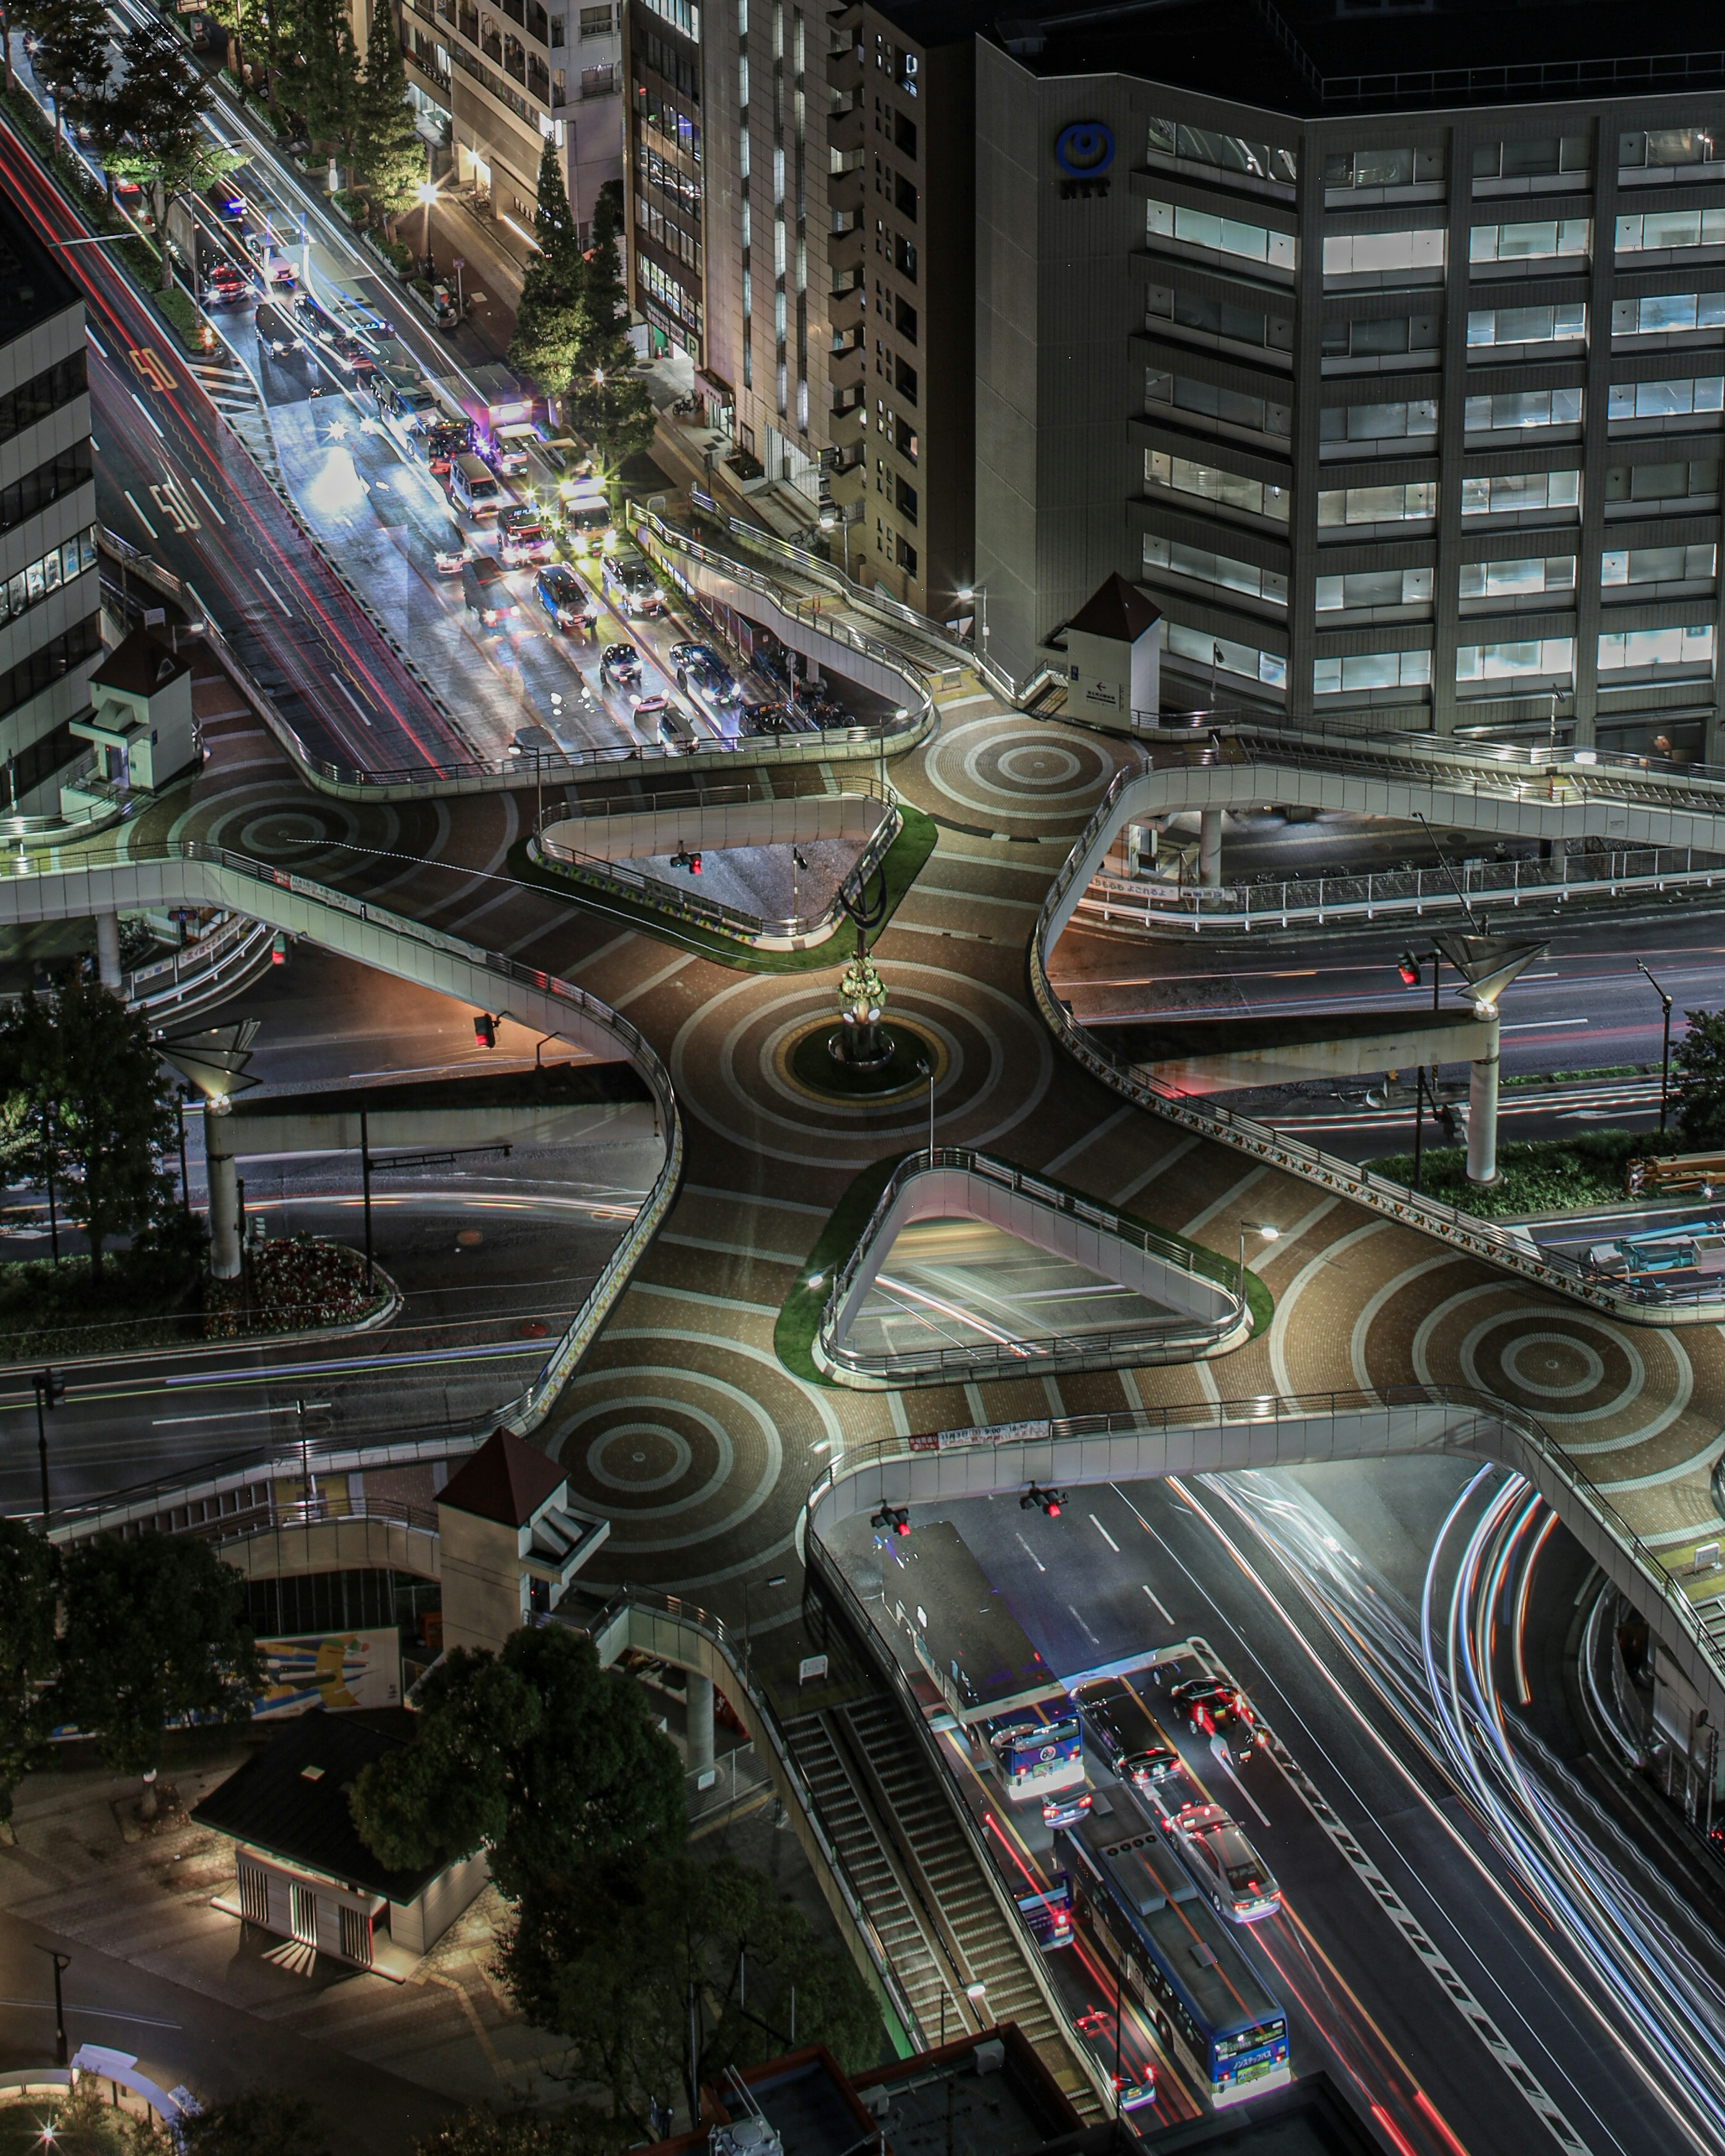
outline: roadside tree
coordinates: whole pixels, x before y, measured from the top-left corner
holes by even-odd
[[[54,1628],[54,1568],[53,1547],[19,1521],[0,1518],[0,1840],[10,1840],[13,1799],[17,1785],[39,1758],[50,1725],[44,1689],[54,1676],[58,1661]]]
[[[561,164],[553,142],[544,143],[537,182],[535,232],[540,250],[526,265],[509,352],[509,364],[548,398],[562,398],[567,391],[580,352],[592,340],[585,270]]]
[[[77,126],[96,115],[109,79],[110,23],[101,0],[35,0],[19,18],[39,40],[32,59],[32,69],[52,100],[56,139],[60,137],[65,119]]]
[[[337,146],[341,162],[352,167],[361,117],[362,84],[359,56],[344,0],[302,0],[299,20],[300,49],[305,64],[297,92],[303,101],[313,142]]]
[[[203,123],[212,105],[207,86],[193,69],[177,38],[160,21],[144,20],[128,31],[121,44],[122,79],[92,110],[90,117],[102,163],[110,179],[131,179],[148,192],[162,251],[162,291],[172,290],[173,262],[167,242],[169,213],[180,203],[234,169],[242,160],[236,152],[222,148]]]
[[[390,237],[394,237],[393,221],[412,206],[428,172],[426,145],[415,126],[393,8],[379,3],[373,14],[359,95],[354,155],[374,209],[389,221]]]
[[[244,1722],[263,1681],[262,1668],[244,1613],[244,1579],[205,1543],[157,1533],[133,1542],[105,1537],[75,1545],[64,1560],[64,1621],[60,1642],[60,1671],[51,1707],[58,1722],[71,1722],[98,1738],[102,1758],[111,1771],[144,1777],[146,1816],[155,1812],[154,1780],[167,1725],[184,1718],[217,1722]]]
[[[1725,1148],[1725,1008],[1713,1013],[1692,1009],[1684,1013],[1687,1030],[1673,1048],[1671,1091],[1679,1132],[1685,1142],[1697,1149]]]
[[[657,419],[644,384],[634,369],[634,352],[627,336],[627,304],[616,243],[624,222],[621,182],[610,182],[600,190],[593,221],[591,244],[586,256],[584,285],[588,329],[577,352],[565,409],[567,424],[597,449],[606,465],[613,469],[651,446]]]

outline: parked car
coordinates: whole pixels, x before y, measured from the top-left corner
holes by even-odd
[[[249,280],[235,276],[218,277],[213,275],[204,281],[200,295],[202,306],[207,312],[220,308],[239,306],[249,301],[253,296],[253,288]]]
[[[378,362],[376,353],[362,340],[350,332],[338,330],[335,336],[328,341],[327,347],[341,368],[359,381],[369,379],[377,370]]]
[[[534,511],[516,506],[502,511],[500,519],[500,551],[505,565],[512,568],[549,559],[552,543]]]
[[[607,647],[602,654],[600,670],[602,680],[623,687],[639,686],[643,677],[640,656],[631,644],[619,643]]]
[[[1235,1923],[1252,1922],[1281,1909],[1280,1890],[1275,1877],[1237,1824],[1218,1806],[1206,1805],[1183,1815],[1173,1828],[1173,1840],[1178,1853],[1219,1914]]]
[[[469,610],[478,614],[485,628],[492,629],[516,617],[519,612],[518,603],[505,582],[502,567],[495,557],[477,553],[461,570],[465,599]]]
[[[470,542],[454,522],[445,521],[435,526],[430,545],[431,562],[435,573],[444,576],[459,575],[465,566],[475,561],[475,552]]]
[[[623,616],[659,614],[664,611],[665,600],[642,553],[632,547],[621,547],[603,557],[602,574],[605,589]]]
[[[414,432],[414,444],[432,475],[443,478],[450,470],[454,457],[470,451],[472,434],[471,422],[444,416],[422,417]]]
[[[541,568],[535,580],[533,593],[556,628],[567,630],[590,629],[595,619],[591,595],[579,578],[564,563],[551,563]]]
[[[699,691],[716,704],[736,702],[740,693],[736,680],[718,654],[710,645],[695,642],[683,642],[672,646],[669,655],[675,670],[679,688]]]
[[[744,735],[779,734],[793,730],[793,721],[783,703],[772,702],[743,706],[739,723],[741,731]]]

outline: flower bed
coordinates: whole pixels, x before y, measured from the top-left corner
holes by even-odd
[[[384,1305],[388,1289],[381,1286],[367,1294],[363,1255],[342,1245],[318,1238],[305,1235],[267,1240],[249,1250],[243,1279],[208,1282],[204,1296],[206,1337],[232,1337],[254,1332],[280,1332],[353,1323]]]

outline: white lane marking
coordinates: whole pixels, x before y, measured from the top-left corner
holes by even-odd
[[[160,535],[142,511],[130,490],[125,490],[125,497],[152,539],[158,538]]]
[[[1172,1627],[1175,1622],[1164,1605],[1147,1584],[1142,1584],[1142,1590],[1164,1620]]]
[[[228,521],[193,475],[187,473],[190,482],[204,501],[219,523],[225,525]]]
[[[131,392],[131,396],[139,410],[161,439],[166,439],[164,431],[156,421],[136,392]]]
[[[102,359],[106,361],[109,356],[105,348],[94,333],[86,326],[85,335],[87,342],[93,347]]]
[[[1082,1631],[1093,1645],[1099,1645],[1100,1642],[1086,1622],[1080,1614],[1074,1605],[1069,1603],[1066,1606]]]
[[[341,690],[366,725],[370,728],[373,722],[357,698],[338,674],[331,677],[336,688]]]
[[[1036,1556],[1022,1533],[1019,1533],[1015,1537],[1040,1573],[1046,1573],[1047,1567]]]
[[[1119,1546],[1092,1512],[1089,1516],[1098,1532],[1111,1550],[1119,1553]]]
[[[1503,1032],[1520,1030],[1546,1030],[1585,1025],[1591,1022],[1584,1017],[1554,1020],[1521,1022],[1501,1026],[1500,1030]]]
[[[288,619],[291,620],[293,617],[285,601],[260,569],[254,569],[254,574],[257,581],[264,588]]]

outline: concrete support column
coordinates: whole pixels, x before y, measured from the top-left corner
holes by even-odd
[[[1485,1185],[1495,1182],[1497,1175],[1496,1152],[1500,1067],[1498,1023],[1494,1014],[1491,1026],[1488,1053],[1471,1064],[1467,1142],[1466,1176],[1471,1182]]]
[[[207,1100],[203,1116],[212,1273],[217,1279],[234,1279],[241,1274],[241,1257],[236,1166],[232,1147],[231,1105],[225,1098]]]
[[[696,1775],[698,1787],[710,1786],[715,1774],[715,1689],[712,1681],[691,1671],[685,1672],[687,1771]]]
[[[1199,848],[1199,883],[1205,887],[1219,887],[1222,881],[1221,851],[1222,848],[1222,810],[1206,809],[1200,811]]]
[[[122,978],[120,948],[120,924],[117,911],[98,914],[95,918],[100,981],[104,988],[117,994]]]

